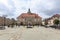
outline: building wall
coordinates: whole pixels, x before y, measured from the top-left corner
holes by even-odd
[[[53,23],[55,19],[56,19],[60,20],[60,17],[53,17],[52,19],[48,20],[48,25],[54,25],[54,23]]]
[[[55,20],[52,19],[48,21],[48,25],[54,25],[53,21]]]
[[[41,24],[42,21],[41,18],[30,17],[26,17],[24,18],[20,18],[18,19],[18,23],[24,22],[22,23],[24,24],[29,24],[27,23],[34,24]]]
[[[3,26],[5,23],[5,25],[9,25],[12,24],[13,20],[8,18],[3,19],[5,18],[4,17],[0,17],[0,26]],[[5,20],[5,21],[4,22],[4,20]]]
[[[3,22],[3,17],[0,17],[0,26],[3,25],[4,21]]]

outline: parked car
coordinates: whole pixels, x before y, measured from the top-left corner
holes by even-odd
[[[4,26],[0,26],[0,30],[4,30],[6,28]]]
[[[27,28],[33,28],[33,26],[29,25],[27,25]]]
[[[60,23],[57,28],[60,29]]]
[[[48,26],[50,25],[45,25],[46,28],[50,27]]]
[[[55,28],[56,30],[57,26],[58,25],[52,25],[49,27]]]

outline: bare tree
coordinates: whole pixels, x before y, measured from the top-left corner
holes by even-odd
[[[15,24],[16,26],[16,21],[13,17],[11,20],[12,23],[11,24],[13,28]]]

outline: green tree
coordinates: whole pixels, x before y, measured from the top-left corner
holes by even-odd
[[[57,19],[55,19],[54,22],[54,24],[58,25],[60,21]]]

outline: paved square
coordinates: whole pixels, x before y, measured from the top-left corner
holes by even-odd
[[[9,28],[4,30],[0,30],[0,40],[60,40],[60,30],[51,28],[38,27],[30,28],[18,27],[20,28]]]

